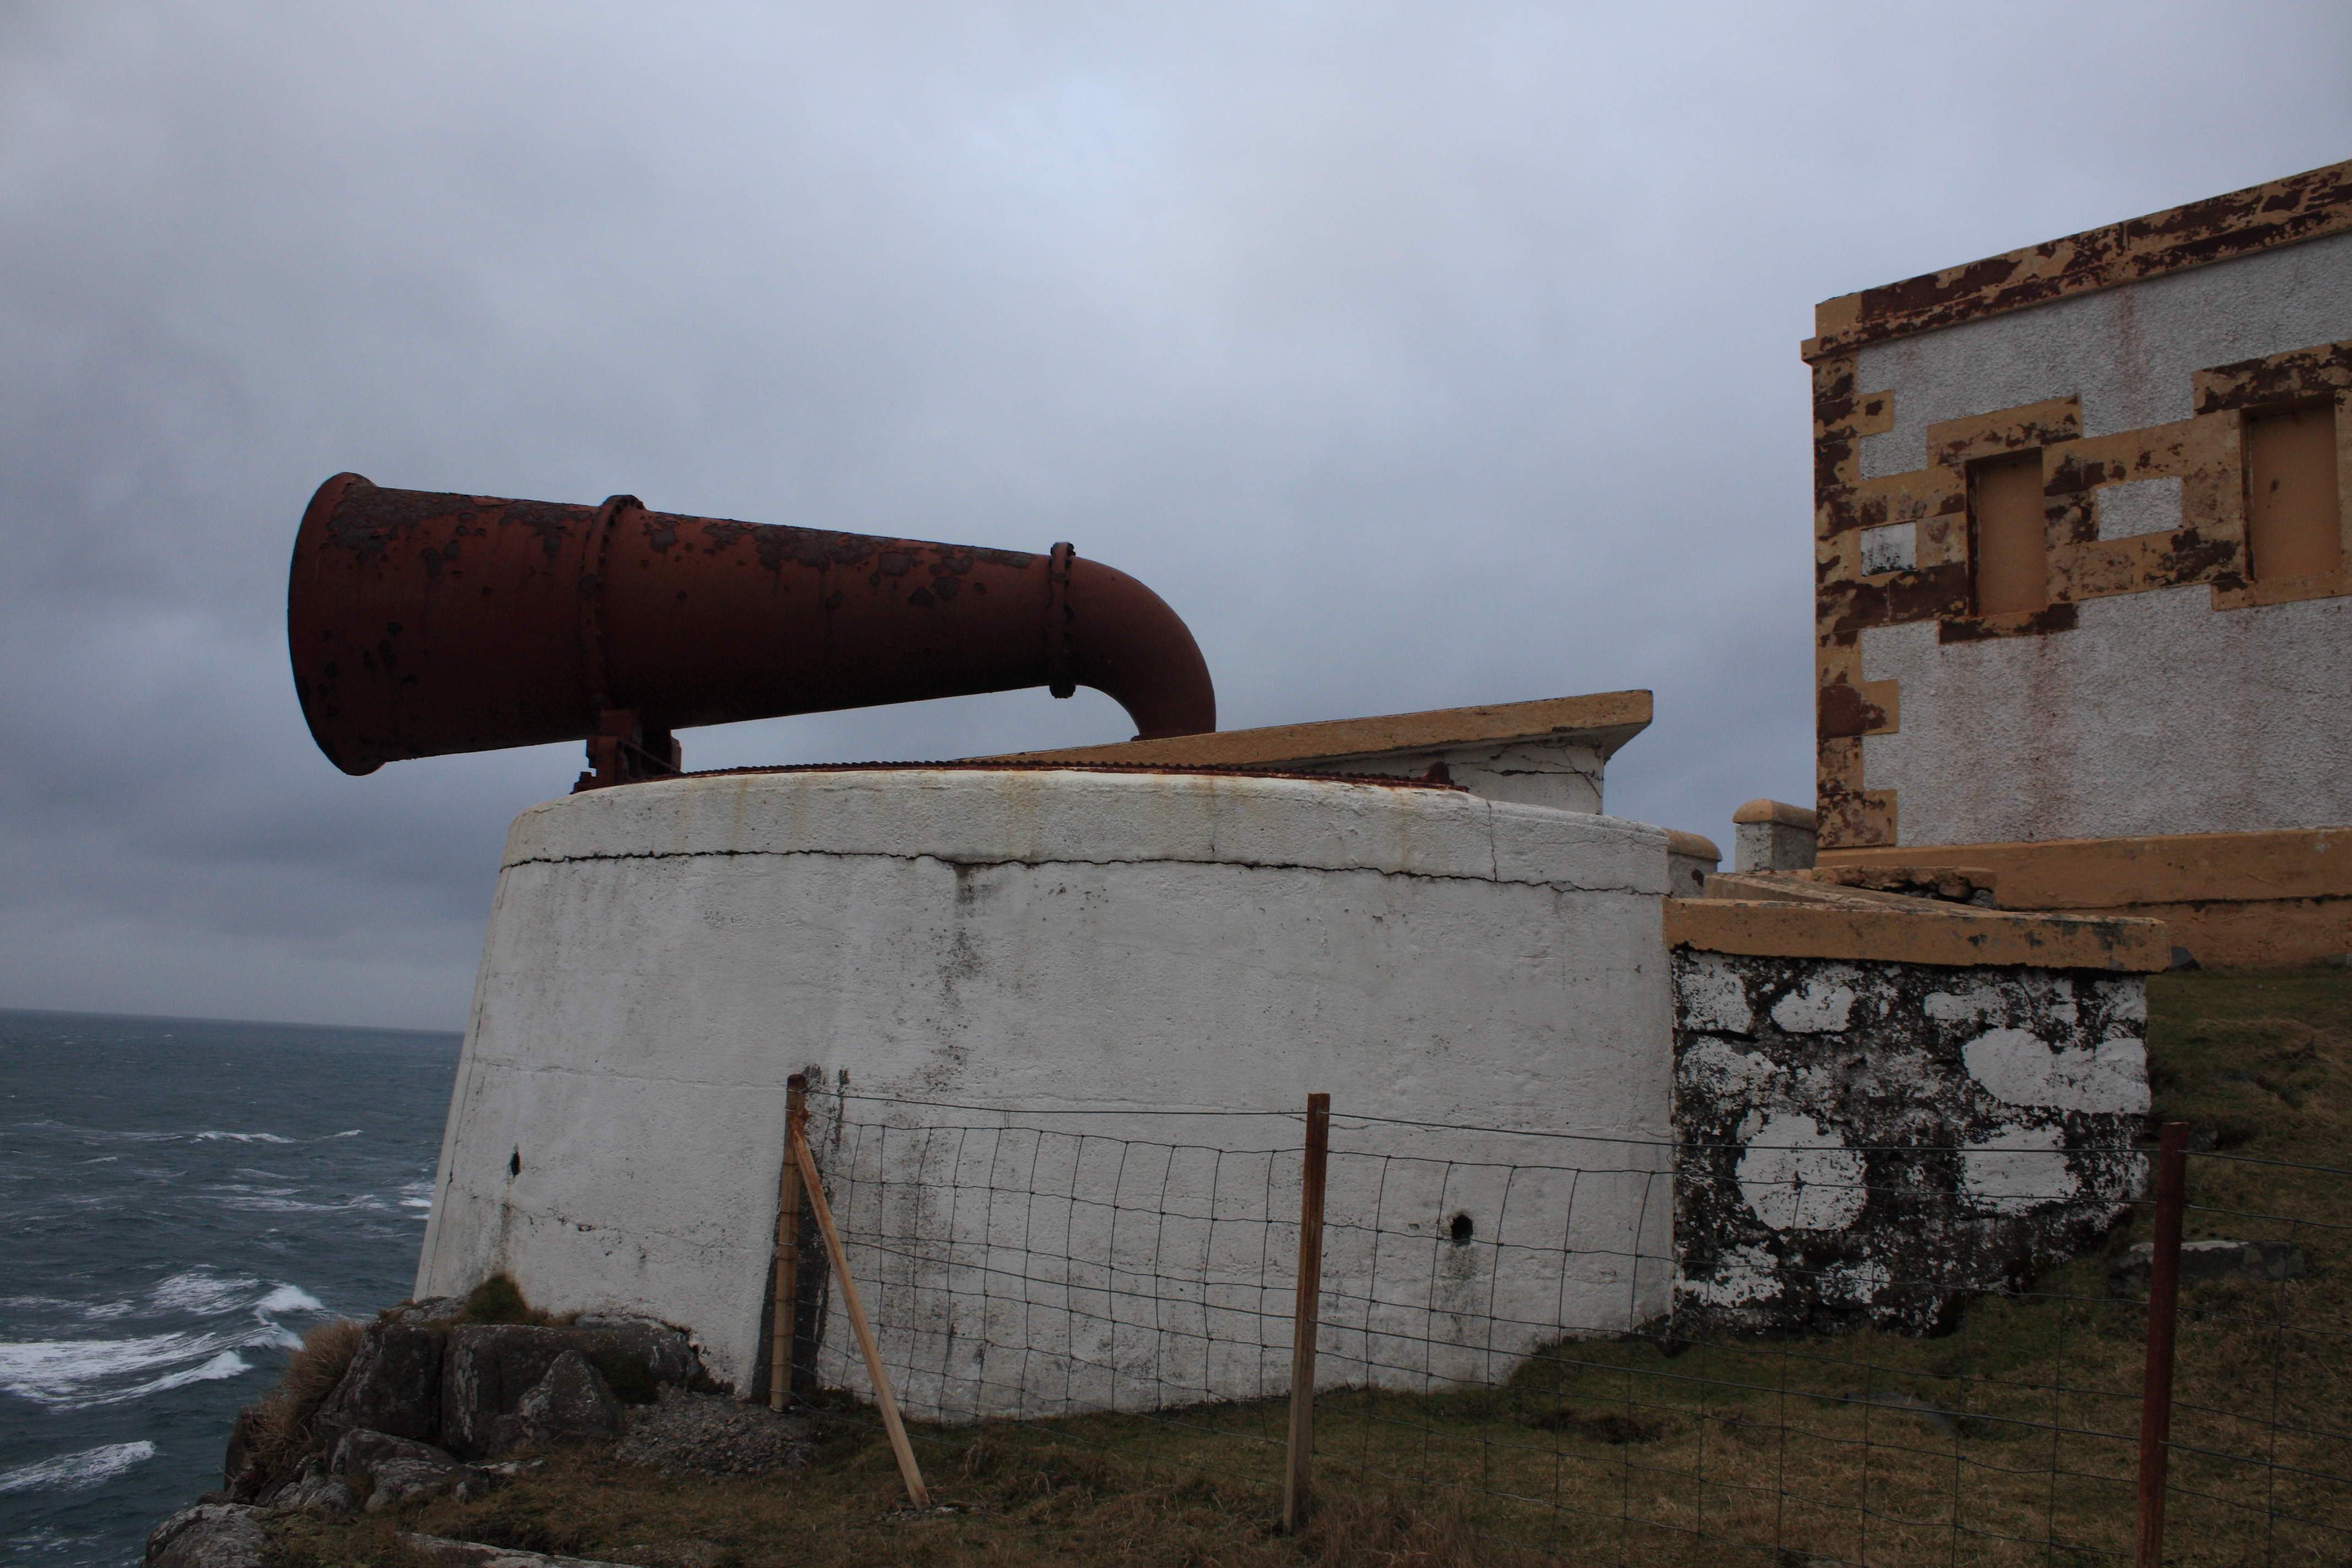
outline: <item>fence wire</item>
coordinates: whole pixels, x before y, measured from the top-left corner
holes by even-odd
[[[1316,1486],[1384,1491],[1464,1517],[1501,1557],[1602,1563],[2086,1563],[2131,1559],[2148,1301],[2130,1248],[2152,1224],[2137,1152],[2074,1151],[2006,1152],[1997,1188],[1921,1180],[1984,1150],[1905,1149],[1896,1187],[1860,1181],[1861,1163],[1768,1167],[1738,1194],[1752,1213],[1789,1219],[1769,1265],[1731,1248],[1699,1279],[1676,1261],[1703,1173],[1756,1151],[1335,1116],[1328,1160],[1315,1409]],[[1302,1170],[1299,1114],[1066,1115],[840,1096],[818,1141],[835,1216],[918,1452],[951,1500],[959,1465],[982,1442],[1087,1449],[1264,1488],[1276,1507],[1284,1473]],[[2192,1158],[2167,1496],[2166,1562],[2260,1564],[2352,1562],[2352,1173],[2210,1154]],[[803,1314],[801,1386],[872,1395],[845,1322]],[[818,1396],[838,1422],[870,1420],[850,1398]],[[2074,1256],[2028,1256],[2032,1237]],[[1839,1235],[1801,1226],[1842,1215]],[[1981,1278],[1999,1246],[2009,1267]]]

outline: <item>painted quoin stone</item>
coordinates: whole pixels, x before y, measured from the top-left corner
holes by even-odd
[[[1685,950],[1675,952],[1678,1318],[1717,1329],[1832,1331],[1866,1321],[1925,1331],[1937,1326],[1964,1291],[2016,1283],[2079,1249],[2109,1228],[2145,1184],[2145,1159],[2132,1149],[2149,1106],[2145,1046],[2145,981],[2136,973],[1747,957]]]
[[[451,1295],[503,1268],[550,1311],[640,1312],[692,1328],[712,1375],[748,1391],[759,1375],[788,1074],[814,1073],[813,1137],[884,1343],[910,1413],[951,1417],[1260,1394],[1287,1352],[1294,1242],[1270,1244],[1265,1224],[1214,1226],[1238,1212],[1211,1163],[1168,1162],[1150,1178],[1150,1256],[1107,1204],[1141,1167],[1085,1163],[1113,1146],[1295,1151],[1305,1095],[1330,1091],[1336,1113],[1504,1129],[1494,1135],[1381,1128],[1378,1158],[1432,1155],[1423,1172],[1524,1158],[1526,1131],[1589,1133],[1574,1190],[1578,1247],[1560,1274],[1556,1211],[1520,1194],[1513,1211],[1550,1228],[1547,1252],[1487,1246],[1326,1256],[1330,1298],[1392,1303],[1326,1343],[1334,1382],[1488,1376],[1560,1331],[1618,1332],[1669,1306],[1672,996],[1660,926],[1667,859],[1662,828],[1437,788],[1293,778],[961,767],[711,775],[583,794],[525,811],[509,836],[415,1290]],[[1488,1240],[1507,1219],[1465,1180],[1380,1189],[1335,1152],[1329,1209],[1335,1237],[1370,1219],[1433,1235],[1458,1211]],[[919,1127],[1014,1121],[908,1103],[1021,1109],[1061,1139],[1019,1176],[970,1165]],[[1185,1285],[1163,1284],[1160,1326],[1086,1305],[1073,1258],[1195,1281],[1198,1312],[1179,1323]],[[1071,1194],[1050,1248],[1007,1229],[1014,1205],[954,1205],[962,1180]],[[838,1310],[823,1321],[827,1381],[863,1382]],[[1296,1211],[1296,1153],[1253,1201],[1286,1219]]]

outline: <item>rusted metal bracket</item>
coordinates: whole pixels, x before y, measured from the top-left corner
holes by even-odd
[[[682,749],[667,729],[646,729],[635,710],[606,709],[600,711],[599,732],[588,738],[586,747],[590,769],[580,775],[571,793],[576,794],[597,788],[676,775],[681,772]]]
[[[1072,670],[1073,661],[1070,631],[1075,614],[1069,601],[1072,561],[1076,558],[1074,545],[1066,541],[1053,544],[1048,560],[1046,625],[1046,668],[1048,689],[1055,699],[1073,698],[1076,685]]]

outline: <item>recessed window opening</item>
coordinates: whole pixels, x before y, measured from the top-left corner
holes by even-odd
[[[2335,406],[2332,398],[2257,411],[2248,415],[2245,426],[2246,531],[2250,574],[2259,581],[2341,572],[2343,563]]]
[[[2048,608],[2047,544],[2041,451],[2037,449],[1975,462],[1969,467],[1969,516],[1974,613],[1983,616]]]
[[[1448,1234],[1451,1240],[1457,1245],[1465,1245],[1472,1240],[1475,1234],[1475,1226],[1472,1218],[1465,1212],[1458,1212],[1452,1216],[1448,1226]]]

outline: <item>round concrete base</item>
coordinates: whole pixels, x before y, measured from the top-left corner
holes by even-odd
[[[1296,1153],[1298,1110],[1310,1090],[1334,1096],[1333,1215],[1375,1204],[1435,1229],[1468,1188],[1398,1175],[1385,1197],[1360,1186],[1349,1158],[1480,1160],[1479,1135],[1350,1127],[1356,1116],[1598,1135],[1629,1179],[1577,1198],[1596,1257],[1563,1289],[1557,1259],[1525,1282],[1531,1327],[1619,1327],[1664,1306],[1666,1271],[1633,1281],[1622,1264],[1635,1245],[1663,1259],[1669,1076],[1669,985],[1660,930],[1666,835],[1653,826],[1417,786],[1240,775],[912,768],[712,776],[614,788],[534,806],[515,822],[499,880],[417,1281],[418,1294],[455,1294],[503,1269],[547,1310],[646,1311],[697,1331],[715,1374],[747,1389],[764,1375],[762,1330],[789,1074],[812,1073],[817,1147],[886,1342],[886,1357],[918,1369],[910,1406],[966,1415],[1135,1398],[1127,1372],[1075,1393],[1069,1367],[1088,1361],[1064,1295],[1055,1371],[1008,1372],[1007,1335],[1038,1351],[1037,1301],[1010,1328],[988,1281],[1036,1277],[1035,1224],[1017,1268],[991,1262],[1010,1242],[984,1202],[952,1206],[947,1195],[1097,1186],[1083,1138],[1254,1154],[1267,1164],[1254,1199],[1201,1191],[1171,1153],[1153,1194],[1157,1258],[1192,1246],[1209,1280],[1217,1247],[1249,1225],[1248,1285],[1281,1295],[1292,1262],[1264,1231],[1296,1215]],[[949,1160],[912,1131],[943,1126],[1034,1131],[1029,1171]],[[1064,1214],[1055,1268],[1115,1264],[1110,1203]],[[1245,1372],[1191,1354],[1180,1384],[1198,1395],[1249,1393],[1266,1359],[1252,1351]],[[1287,1322],[1244,1311],[1248,1344],[1287,1345]],[[1335,1253],[1326,1288],[1364,1291]],[[1100,1343],[1110,1362],[1133,1361],[1118,1331]],[[1495,1280],[1454,1282],[1486,1301]]]

